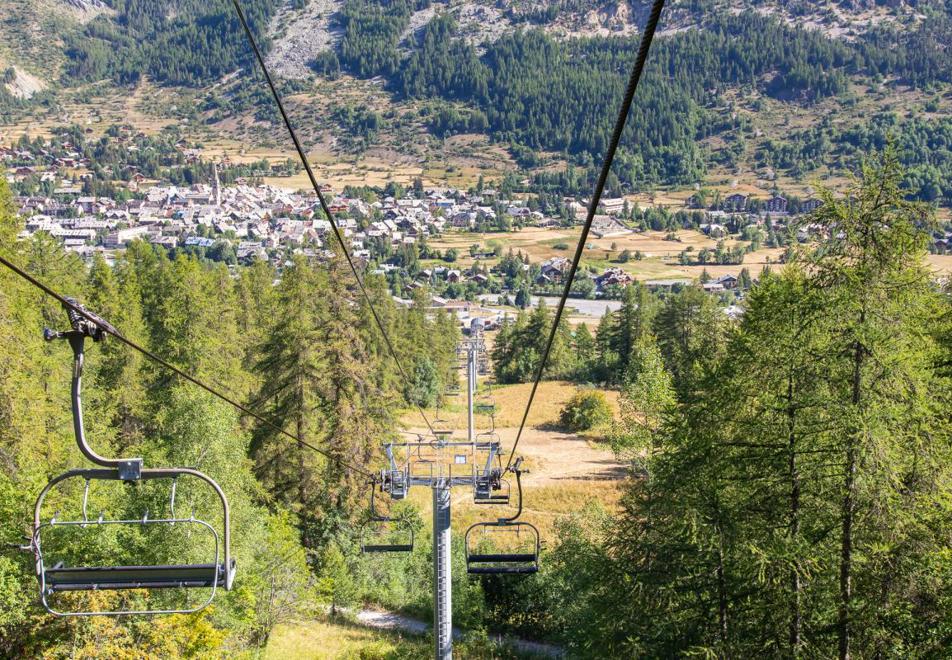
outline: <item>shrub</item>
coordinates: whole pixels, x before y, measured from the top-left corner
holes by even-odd
[[[612,410],[603,392],[591,389],[577,390],[562,410],[560,416],[560,421],[563,426],[574,432],[586,431],[601,425],[609,423],[612,419]]]

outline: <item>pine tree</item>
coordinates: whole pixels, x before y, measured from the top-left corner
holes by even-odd
[[[314,415],[319,384],[324,380],[324,358],[321,343],[321,321],[327,314],[325,294],[328,284],[300,257],[296,257],[291,265],[284,270],[278,290],[277,322],[259,349],[260,358],[255,367],[262,383],[254,398],[262,413],[271,421],[309,444],[319,445],[320,433]],[[320,459],[302,444],[297,445],[268,426],[259,426],[254,432],[251,449],[257,475],[279,501],[306,508],[313,504]]]
[[[611,350],[617,357],[617,364],[610,380],[614,383],[622,383],[628,375],[630,362],[635,346],[644,340],[650,332],[657,306],[654,299],[644,285],[637,282],[623,289],[621,307],[615,316],[617,321],[611,326],[613,334],[609,340]]]
[[[725,318],[714,300],[698,287],[688,287],[668,297],[653,324],[666,367],[672,375],[674,386],[680,398],[688,397],[696,384],[701,381],[709,367],[715,363],[723,350]]]
[[[596,353],[595,340],[585,323],[581,323],[575,330],[573,338],[573,348],[577,361],[578,366],[574,378],[577,381],[586,381],[590,380],[595,368]]]

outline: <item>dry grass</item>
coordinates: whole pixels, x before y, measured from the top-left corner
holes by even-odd
[[[360,657],[362,652],[370,657],[426,657],[430,652],[430,644],[423,638],[401,635],[395,632],[360,627],[340,622],[332,622],[328,620],[311,621],[279,624],[274,629],[263,655],[264,660],[325,660]]]
[[[615,237],[590,238],[583,256],[582,267],[591,266],[600,271],[610,266],[619,266],[638,280],[667,279],[698,279],[704,270],[714,277],[729,274],[737,275],[745,266],[755,275],[766,265],[777,266],[783,249],[762,249],[746,255],[742,264],[732,265],[685,266],[678,263],[679,253],[691,246],[695,254],[703,248],[714,249],[718,243],[697,230],[682,230],[675,233],[678,240],[666,240],[666,232],[650,231]],[[459,255],[457,267],[466,268],[474,263],[468,252],[469,246],[475,244],[485,246],[491,241],[502,244],[504,251],[510,249],[527,254],[532,262],[537,263],[555,256],[571,257],[580,233],[580,228],[560,229],[530,228],[508,234],[452,232],[430,242],[431,246],[444,250],[455,248]],[[623,264],[617,262],[619,255],[626,250],[633,254],[639,252],[645,257],[640,260],[631,260]],[[732,239],[724,240],[726,248],[746,244]],[[554,246],[561,243],[570,245],[570,250],[558,250]],[[492,266],[496,260],[481,261],[485,266]]]
[[[542,539],[552,543],[556,537],[556,525],[560,518],[580,511],[593,502],[598,502],[610,511],[617,511],[625,483],[618,480],[592,479],[567,479],[536,484],[536,472],[531,472],[524,479],[524,491],[525,505],[520,519],[533,524],[539,529]],[[469,527],[478,522],[514,515],[517,510],[513,507],[479,505],[472,503],[472,490],[458,489],[453,492],[452,509],[452,528],[457,541],[461,539]],[[424,534],[429,534],[429,520],[432,495],[427,489],[412,489],[408,498],[419,509],[426,523]],[[514,494],[511,503],[517,504]]]
[[[952,273],[952,255],[938,255],[930,254],[927,258],[927,262],[931,269],[938,274],[947,276]]]
[[[527,423],[528,427],[551,426],[557,425],[560,413],[565,404],[578,387],[566,381],[544,381],[539,386]],[[497,407],[496,422],[497,430],[506,428],[517,427],[521,421],[531,388],[530,383],[491,387],[491,395]],[[440,410],[430,409],[426,411],[431,422],[440,418],[448,428],[466,429],[466,394],[461,395],[447,399],[447,406]],[[425,426],[424,421],[417,410],[407,411],[403,418],[404,423],[408,428],[418,429]],[[614,413],[617,412],[618,391],[604,391]],[[477,398],[477,403],[488,401],[489,386],[481,382]],[[477,414],[475,422],[478,429],[484,430],[489,428],[490,421],[487,416]]]

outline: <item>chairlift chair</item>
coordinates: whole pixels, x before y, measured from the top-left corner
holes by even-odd
[[[507,505],[510,503],[511,487],[509,480],[498,478],[494,481],[488,481],[482,484],[478,479],[474,492],[474,504],[483,505]]]
[[[473,410],[475,414],[490,415],[494,415],[496,411],[496,405],[493,403],[488,403],[476,402],[473,406]]]
[[[489,451],[482,469],[477,466],[483,462],[480,458],[476,462],[477,467],[474,475],[474,504],[509,505],[511,490],[508,480],[502,478],[503,471],[499,449],[498,435],[493,432],[485,432],[477,435],[477,450]]]
[[[67,311],[73,330],[65,332],[44,330],[45,340],[65,339],[69,341],[74,357],[72,380],[72,411],[74,431],[78,447],[86,458],[100,467],[73,469],[52,479],[40,493],[35,503],[33,529],[29,549],[34,553],[41,603],[54,616],[75,616],[192,613],[203,609],[212,602],[219,588],[230,590],[237,568],[230,551],[230,511],[226,495],[212,478],[192,468],[144,468],[142,458],[112,459],[100,456],[87,443],[83,422],[81,392],[85,338],[101,341],[109,333],[118,334],[109,324],[83,309],[89,319],[68,306]],[[214,552],[207,562],[191,564],[94,566],[66,566],[63,561],[51,560],[44,552],[43,535],[54,529],[102,529],[120,525],[165,526],[195,526],[207,532],[213,542]],[[193,607],[170,609],[101,611],[61,611],[50,602],[52,595],[63,592],[141,589],[176,589],[206,588],[211,589],[204,601]],[[119,481],[129,484],[161,480],[171,481],[169,514],[151,519],[147,512],[138,519],[106,519],[104,514],[90,519],[87,510],[90,484],[100,481]],[[194,512],[188,517],[178,516],[175,511],[175,494],[178,480],[184,477],[195,479],[211,488],[221,505],[222,519],[221,533],[210,523],[195,517]],[[47,521],[42,520],[43,503],[49,494],[71,480],[84,480],[82,519],[60,519],[55,515]]]
[[[491,522],[482,522],[472,525],[465,534],[465,545],[467,573],[472,575],[529,574],[535,573],[539,570],[540,536],[537,528],[532,524],[517,520],[522,512],[521,457],[510,470],[515,475],[519,500],[517,513],[509,518],[501,518]],[[516,550],[494,552],[479,550],[479,544],[473,541],[475,533],[492,534],[518,541],[520,546]]]
[[[369,553],[383,553],[412,552],[414,545],[414,534],[412,529],[408,528],[406,530],[409,537],[408,541],[401,543],[368,543],[362,539],[361,544],[361,552],[366,554]],[[369,518],[365,529],[372,526],[378,529],[387,525],[391,525],[397,522],[390,517],[379,514],[375,508],[375,502],[376,480],[371,481]]]

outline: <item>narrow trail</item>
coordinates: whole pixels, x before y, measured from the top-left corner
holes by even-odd
[[[377,610],[369,610],[365,609],[355,613],[355,617],[358,624],[372,628],[386,630],[396,630],[412,634],[423,635],[431,631],[431,624],[400,614]],[[506,644],[518,651],[551,658],[563,658],[567,656],[564,650],[555,645],[516,638],[490,633],[490,638],[494,641]],[[462,631],[454,626],[453,631],[453,639],[460,640],[463,635]]]

